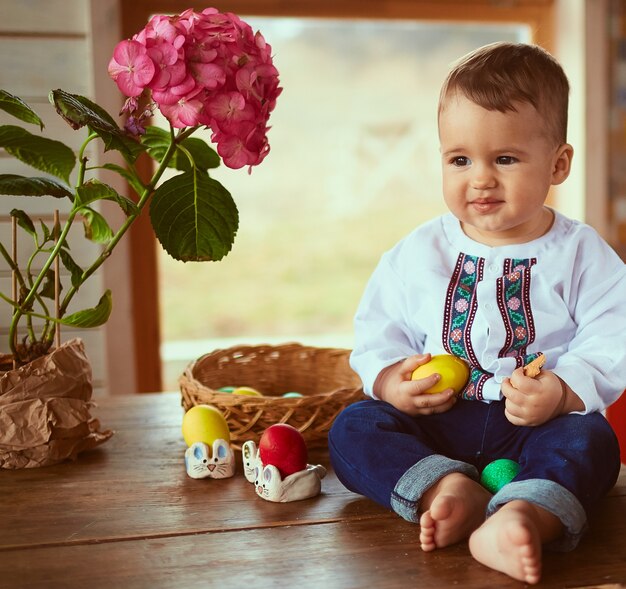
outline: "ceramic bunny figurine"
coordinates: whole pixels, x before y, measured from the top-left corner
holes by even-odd
[[[321,490],[321,480],[326,474],[326,469],[320,465],[307,465],[306,469],[294,473],[282,479],[279,470],[273,465],[263,466],[260,462],[255,468],[255,489],[257,494],[264,499],[274,502],[287,502],[310,498],[319,494]]]
[[[244,474],[248,482],[255,483],[255,470],[257,466],[262,466],[258,449],[254,441],[251,440],[244,443],[242,447],[242,457]]]
[[[185,452],[185,464],[187,473],[191,478],[198,479],[209,478],[220,479],[232,477],[235,471],[235,456],[228,442],[222,439],[216,439],[213,443],[211,452],[209,446],[202,442],[197,442],[191,445]]]

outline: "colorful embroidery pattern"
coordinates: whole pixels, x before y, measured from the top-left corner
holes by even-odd
[[[530,303],[531,268],[536,262],[535,258],[530,259],[506,259],[504,265],[504,275],[496,281],[497,299],[499,309],[505,326],[506,334],[504,345],[499,353],[499,357],[516,357],[517,368],[523,365],[527,347],[535,340],[535,328]]]
[[[447,352],[470,362],[470,366],[480,366],[472,348],[470,338],[470,332],[477,307],[475,292],[477,283],[481,280],[483,275],[484,259],[460,253],[447,292],[446,299],[442,341]]]
[[[476,289],[477,285],[483,278],[485,259],[461,253],[458,257],[449,285],[446,296],[442,340],[445,349],[449,353],[466,360],[470,366],[470,378],[460,397],[476,401],[484,398],[482,393],[485,383],[494,375],[482,368],[472,347],[470,334],[477,308]],[[526,353],[528,346],[535,340],[535,330],[530,301],[531,268],[538,261],[534,258],[530,259],[507,259],[504,263],[504,275],[496,280],[496,293],[498,305],[505,327],[505,341],[498,355],[500,357],[514,357],[518,367],[526,364],[539,355]]]
[[[483,400],[482,390],[487,380],[494,375],[476,367],[470,367],[470,376],[467,384],[461,394],[461,398],[468,400]]]

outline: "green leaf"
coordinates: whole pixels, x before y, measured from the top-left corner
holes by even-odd
[[[85,206],[100,200],[109,200],[117,203],[126,215],[129,216],[138,212],[136,204],[129,199],[121,195],[110,186],[95,179],[90,179],[81,186],[77,188],[77,194],[80,206]]]
[[[104,244],[109,242],[113,236],[113,232],[106,220],[103,216],[94,210],[88,207],[80,207],[79,212],[83,217],[83,223],[86,238],[94,242]]]
[[[19,175],[9,174],[0,174],[0,194],[18,196],[51,196],[57,198],[68,198],[73,201],[73,195],[68,187],[54,179],[43,177],[27,177]]]
[[[63,247],[59,252],[59,256],[63,265],[70,273],[72,286],[76,287],[81,284],[81,279],[83,272],[82,268],[76,263],[70,253]]]
[[[150,203],[150,218],[156,235],[163,247],[173,258],[183,261],[217,261],[224,257],[231,249],[238,226],[238,213],[237,208],[229,192],[218,182],[210,178],[207,173],[195,169],[179,175],[163,183],[155,192]]]
[[[220,165],[221,160],[218,154],[202,139],[193,137],[188,137],[180,143],[189,153],[194,161],[195,166],[202,170],[206,170],[216,168]],[[148,153],[155,161],[160,162],[163,158],[171,143],[171,134],[166,130],[156,127],[148,127],[145,134],[141,138],[142,143],[146,146]],[[168,164],[168,167],[183,171],[188,171],[193,167],[186,153],[178,148],[174,155]]]
[[[10,216],[17,219],[17,224],[28,233],[34,237],[37,238],[35,227],[32,221],[28,215],[24,211],[17,209],[12,209],[10,212]]]
[[[133,174],[125,168],[116,164],[107,163],[102,166],[105,169],[113,171],[117,173],[124,178],[138,195],[142,194],[144,192],[145,188],[140,179]]]
[[[0,129],[0,145],[11,155],[25,163],[37,169],[57,176],[69,183],[69,176],[76,163],[76,157],[72,149],[61,142],[32,134],[21,127],[10,125],[2,125]]]
[[[41,296],[54,300],[55,298],[55,274],[53,270],[49,270],[46,274],[45,279],[43,283],[39,292]],[[59,284],[60,288],[61,286],[60,282]]]
[[[215,150],[210,147],[204,140],[194,137],[189,137],[182,141],[181,145],[190,152],[197,167],[203,170],[213,169],[219,167],[221,161],[220,157]],[[175,161],[181,160],[188,167],[178,167],[177,169],[185,170],[190,168],[189,161],[186,155],[177,150]]]
[[[105,151],[112,149],[119,151],[124,156],[126,160],[132,163],[144,149],[140,143],[124,133],[110,115],[102,108],[85,97],[68,93],[62,90],[55,90],[50,92],[49,99],[57,111],[72,128],[78,129],[86,125],[92,130],[104,141]]]
[[[47,243],[51,238],[51,233],[49,229],[45,223],[40,219],[39,218],[39,222],[42,230],[43,236],[43,243]]]
[[[25,122],[38,125],[43,131],[44,124],[40,117],[35,112],[31,107],[18,97],[4,90],[0,89],[0,109],[17,118]]]
[[[106,323],[110,315],[112,308],[112,300],[111,291],[107,289],[108,290],[104,293],[96,307],[82,310],[57,320],[56,321],[64,325],[81,328],[90,328],[97,327]]]

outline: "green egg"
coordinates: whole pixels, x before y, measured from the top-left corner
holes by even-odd
[[[486,466],[482,472],[480,480],[481,484],[488,490],[494,494],[511,481],[520,471],[520,465],[515,461],[508,459],[497,459]]]
[[[293,391],[282,394],[282,397],[287,398],[292,398],[303,397],[303,395],[297,392]]]
[[[231,393],[237,388],[234,386],[223,386],[218,389],[217,388],[218,392]]]

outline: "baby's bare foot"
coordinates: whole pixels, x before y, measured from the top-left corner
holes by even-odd
[[[439,481],[423,498],[427,508],[420,518],[420,538],[421,548],[425,551],[430,551],[448,546],[465,539],[484,522],[484,513],[491,496],[485,489],[476,482],[462,474],[452,473]]]
[[[524,501],[513,501],[503,507],[486,521],[482,526],[471,535],[469,542],[470,552],[477,561],[493,569],[504,573],[518,580],[531,584],[535,584],[539,582],[541,575],[541,551],[542,541],[540,532],[532,512],[533,507]]]

